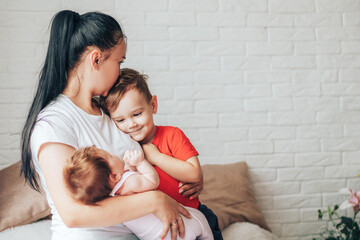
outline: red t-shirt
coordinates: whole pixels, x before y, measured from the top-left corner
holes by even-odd
[[[179,128],[168,126],[156,126],[156,134],[154,139],[152,143],[158,148],[161,153],[171,156],[177,159],[185,161],[191,157],[199,154],[186,136]],[[158,174],[160,179],[160,183],[157,189],[165,193],[177,201],[185,206],[191,207],[197,209],[199,205],[199,199],[197,198],[191,200],[187,197],[182,196],[179,192],[179,181],[173,178],[166,173],[158,167],[154,166]]]

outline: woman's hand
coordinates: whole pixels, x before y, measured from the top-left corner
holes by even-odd
[[[171,239],[176,240],[178,232],[182,239],[185,235],[185,227],[181,215],[188,218],[192,218],[190,214],[182,205],[178,203],[167,195],[159,191],[153,191],[157,196],[156,208],[154,213],[163,223],[163,231],[161,235],[161,239],[165,238],[170,228],[171,231]]]
[[[190,198],[191,199],[193,199],[199,196],[200,193],[202,192],[204,184],[203,180],[203,176],[201,173],[201,177],[200,181],[193,183],[188,183],[180,182],[179,185],[179,193]]]

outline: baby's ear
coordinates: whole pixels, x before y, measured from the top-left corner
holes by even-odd
[[[121,174],[117,173],[111,173],[109,177],[111,181],[117,183],[115,182],[119,182],[121,178]]]
[[[155,114],[157,113],[158,104],[157,101],[157,96],[155,95],[153,95],[150,101],[150,104],[152,108],[152,113]]]

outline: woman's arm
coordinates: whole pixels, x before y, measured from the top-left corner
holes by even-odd
[[[165,154],[161,153],[155,145],[151,143],[147,143],[142,145],[145,156],[148,161],[152,164],[157,166],[169,175],[179,181],[184,182],[196,182],[200,181],[202,177],[202,173],[200,164],[197,156],[193,156],[185,161],[169,156]]]
[[[71,157],[75,150],[74,148],[67,145],[56,143],[46,143],[41,146],[38,155],[39,162],[45,178],[46,183],[53,201],[59,213],[65,224],[69,227],[102,227],[115,225],[127,221],[152,213],[159,217],[164,226],[164,231],[162,235],[165,236],[170,227],[171,223],[176,222],[179,224],[172,224],[171,231],[172,239],[176,239],[176,235],[179,231],[180,236],[184,236],[184,224],[180,217],[180,213],[189,218],[190,215],[182,206],[172,199],[159,191],[151,191],[133,195],[108,198],[100,202],[98,206],[90,206],[76,202],[72,198],[64,183],[62,172],[67,159]]]

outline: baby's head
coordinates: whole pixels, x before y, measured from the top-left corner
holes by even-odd
[[[157,111],[157,97],[152,95],[146,82],[147,76],[140,73],[132,69],[123,69],[116,84],[111,88],[107,97],[105,98],[101,98],[100,103],[101,107],[107,112],[114,121],[119,129],[131,136],[134,140],[145,143],[149,142],[155,137],[156,126],[154,125],[153,116]]]
[[[92,146],[90,147],[85,147],[77,150],[67,162],[64,168],[63,173],[64,179],[67,187],[70,191],[74,199],[79,201],[88,205],[98,205],[95,203],[109,196],[110,193],[115,185],[121,178],[124,171],[124,167],[123,163],[120,159],[104,150]]]

